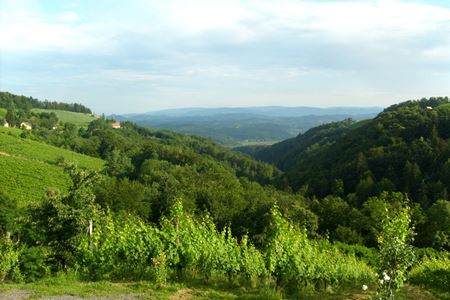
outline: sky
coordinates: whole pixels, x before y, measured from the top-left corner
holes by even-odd
[[[180,0],[95,0],[66,1],[50,0],[0,0],[0,90],[37,98],[85,104],[98,113],[133,113],[184,107],[256,106],[272,105],[295,106],[385,106],[407,100],[435,96],[450,96],[450,1],[406,1],[390,0],[368,1],[338,1],[250,0],[246,1]]]

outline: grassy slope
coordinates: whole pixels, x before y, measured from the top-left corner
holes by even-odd
[[[96,119],[95,117],[94,117],[90,114],[79,113],[67,111],[58,110],[40,109],[32,109],[33,112],[54,112],[57,116],[60,121],[64,123],[66,123],[66,122],[75,124],[77,126],[83,127],[87,126],[90,122]]]
[[[98,170],[102,168],[104,162],[102,160],[83,155],[35,141],[18,137],[21,131],[17,129],[7,128],[0,127],[0,184],[1,190],[4,194],[12,199],[18,200],[19,204],[23,204],[38,201],[45,193],[50,188],[57,188],[63,191],[69,187],[69,178],[55,162],[62,157],[68,161],[76,162],[79,166]]]
[[[6,109],[0,108],[0,118],[1,118],[5,117],[6,113]]]

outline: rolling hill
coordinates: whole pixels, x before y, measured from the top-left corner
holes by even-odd
[[[208,137],[221,144],[231,147],[250,145],[271,144],[292,137],[313,127],[326,123],[351,118],[358,120],[374,117],[382,109],[378,107],[346,107],[326,108],[304,107],[274,107],[218,108],[191,108],[167,110],[143,114],[134,114],[118,116],[112,116],[116,119],[133,121],[143,126],[171,130],[181,133],[190,134]]]
[[[355,122],[348,120],[324,125],[311,129],[305,133],[271,146],[257,149],[240,149],[260,160],[272,163],[285,172],[292,187],[296,190],[306,186],[310,194],[322,197],[329,194],[345,195],[354,194],[356,203],[361,203],[370,196],[376,194],[381,190],[393,190],[405,192],[414,200],[426,208],[438,199],[448,199],[450,188],[450,118],[449,101],[446,97],[409,101],[388,107],[374,119],[360,122]]]
[[[68,150],[56,147],[41,142],[19,137],[22,131],[18,129],[0,127],[0,170],[0,184],[2,188],[2,193],[11,199],[17,200],[19,204],[28,204],[32,202],[40,200],[49,188],[57,188],[63,191],[67,189],[70,183],[68,175],[64,173],[62,168],[57,165],[57,161],[63,158],[68,161],[75,162],[81,167],[99,170],[103,167],[104,163],[102,160],[73,152]]]

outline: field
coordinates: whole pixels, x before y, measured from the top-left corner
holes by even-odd
[[[69,299],[73,300],[84,299],[137,299],[166,299],[170,300],[221,299],[273,300],[290,299],[282,296],[280,292],[270,286],[262,286],[258,288],[243,287],[236,284],[224,284],[213,281],[209,282],[191,281],[184,283],[169,283],[162,287],[158,287],[153,283],[144,281],[132,282],[110,282],[106,281],[90,282],[83,282],[67,276],[60,276],[26,284],[6,284],[0,285],[0,298],[13,300],[20,299]],[[312,300],[327,299],[342,300],[349,299],[360,300],[371,299],[375,294],[373,290],[363,291],[356,287],[335,291],[331,290],[324,293],[306,293],[302,295],[295,295],[293,299],[307,299]],[[402,300],[433,300],[438,299],[431,294],[419,288],[406,285],[395,299]]]
[[[35,160],[30,160],[23,158],[10,156],[4,152],[0,152],[0,168],[3,172],[0,172],[0,181],[2,188],[2,193],[8,197],[17,200],[19,204],[27,204],[31,202],[35,202],[40,200],[49,188],[57,188],[61,191],[67,190],[69,186],[69,177],[63,173],[63,170],[59,167]]]
[[[103,161],[99,159],[77,153],[29,139],[22,139],[17,136],[22,130],[6,128],[2,128],[0,128],[0,151],[4,152],[11,155],[29,159],[36,160],[48,163],[53,164],[60,158],[62,157],[66,160],[76,162],[81,167],[82,167],[100,170],[103,166]]]
[[[83,127],[87,126],[90,122],[96,119],[95,117],[94,117],[90,114],[79,113],[67,111],[58,110],[40,109],[32,109],[33,112],[54,112],[57,116],[60,121],[64,123],[72,123],[76,125],[77,126]]]
[[[18,200],[19,204],[23,204],[36,201],[42,198],[48,188],[57,188],[64,191],[69,185],[69,177],[63,172],[62,168],[56,165],[58,159],[63,158],[68,161],[76,162],[81,167],[100,170],[104,164],[102,160],[83,155],[28,139],[23,139],[18,136],[22,131],[18,129],[0,127],[0,171],[0,183],[4,194],[10,198]]]

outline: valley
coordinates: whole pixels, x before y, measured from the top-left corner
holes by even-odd
[[[70,123],[80,113],[28,108],[33,103],[8,94],[7,98],[14,103],[14,119],[11,121],[11,104],[5,107],[5,117],[9,124],[29,122],[33,129],[0,128],[0,230],[1,236],[0,295],[17,292],[34,298],[55,295],[98,296],[102,295],[170,299],[182,292],[195,299],[219,297],[225,299],[277,299],[306,297],[310,299],[365,299],[394,289],[400,299],[426,297],[448,299],[447,280],[450,264],[448,237],[450,212],[448,172],[450,160],[448,98],[432,98],[404,102],[387,108],[373,119],[361,121],[347,120],[324,124],[272,146],[238,148],[257,159],[214,143],[210,139],[163,130],[145,128],[128,121],[122,121],[118,129],[112,126],[114,119],[94,118],[87,124],[81,112],[79,122]]]

